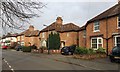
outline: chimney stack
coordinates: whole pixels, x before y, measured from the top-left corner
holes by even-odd
[[[61,17],[57,17],[56,22],[58,24],[62,24],[63,21]]]
[[[30,25],[29,27],[29,31],[34,31],[34,26]]]

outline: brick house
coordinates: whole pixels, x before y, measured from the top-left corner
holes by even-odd
[[[57,31],[60,35],[61,43],[61,47],[68,46],[75,44],[78,45],[79,44],[78,41],[78,34],[79,26],[75,25],[76,24],[70,23],[64,24],[62,23],[63,21],[61,17],[57,17],[56,21],[54,22],[50,25],[40,31],[40,43],[41,45],[39,46],[45,46],[46,48],[46,41],[48,37],[48,32],[50,35],[51,32],[56,33]]]
[[[86,30],[86,46],[87,48],[91,48],[98,49],[100,47],[106,48],[107,53],[111,51],[111,49],[115,46],[120,46],[120,3],[117,4],[109,9],[100,14],[88,21],[86,25],[85,24]]]
[[[17,42],[17,33],[13,34],[9,33],[6,35],[2,36],[1,43],[1,45],[10,45],[10,46],[15,42]]]
[[[17,39],[18,43],[22,44],[20,45],[29,46],[35,44],[38,48],[40,44],[38,43],[40,43],[39,38],[39,30],[34,30],[34,28],[31,24],[29,27],[30,28],[24,31],[19,34],[18,33]]]

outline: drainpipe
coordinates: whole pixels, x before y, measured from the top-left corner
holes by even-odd
[[[107,57],[108,55],[108,39],[109,41],[108,36],[108,27],[107,16],[106,19],[106,47]]]

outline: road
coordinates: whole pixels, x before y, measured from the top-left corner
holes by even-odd
[[[101,69],[106,70],[104,69],[109,70],[117,70],[119,69],[119,65],[117,63],[113,63],[107,62],[106,63],[98,60],[94,61],[93,59],[93,61],[79,60],[80,61],[73,59],[71,59],[68,55],[67,57],[62,55],[54,55],[40,54],[30,53],[26,53],[19,51],[3,50],[2,52],[2,56],[4,59],[2,61],[2,70],[9,70],[13,71],[18,70],[103,70]]]

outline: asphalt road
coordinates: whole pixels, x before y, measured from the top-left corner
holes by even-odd
[[[67,63],[61,62],[48,58],[49,57],[39,56],[39,57],[31,55],[30,53],[26,53],[13,51],[3,51],[3,56],[4,60],[8,62],[12,69],[17,70],[92,70],[81,66],[74,65]],[[3,70],[10,69],[5,67],[7,66],[4,67],[5,63],[3,62],[4,63],[3,66]]]
[[[75,58],[73,61],[72,60],[72,59],[69,58],[65,59],[65,57],[61,55],[53,55],[55,56],[44,54],[36,54],[26,53],[19,51],[13,51],[7,50],[3,50],[2,52],[2,56],[4,59],[2,61],[2,70],[10,70],[14,72],[16,70],[97,70],[97,68],[115,70],[118,70],[119,68],[118,64],[114,63],[115,64],[108,62],[106,62],[106,63],[102,61],[98,60],[89,61],[79,60],[78,64],[76,64],[75,65],[74,62],[77,63],[76,62]],[[68,63],[70,62],[68,61],[72,61],[74,63],[72,64],[73,63]],[[60,60],[60,58],[62,59],[64,60]]]

